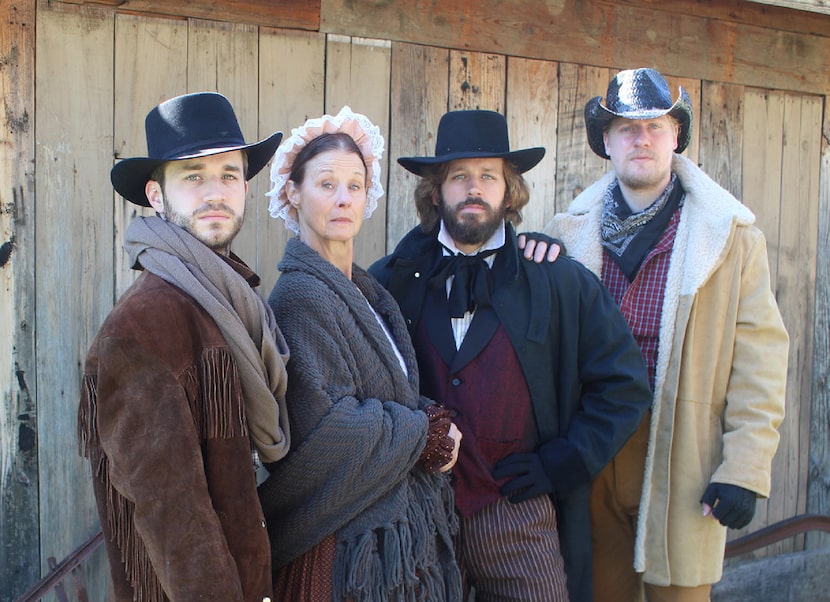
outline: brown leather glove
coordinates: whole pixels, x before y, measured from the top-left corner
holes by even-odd
[[[452,422],[450,412],[442,406],[436,405],[430,405],[423,409],[429,419],[427,441],[418,463],[429,473],[437,472],[442,467],[451,461],[455,443],[449,433]]]

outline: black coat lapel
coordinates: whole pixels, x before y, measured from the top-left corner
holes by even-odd
[[[501,323],[492,307],[478,308],[475,313],[471,324],[459,350],[450,366],[451,374],[460,371],[484,349],[492,338]]]
[[[447,365],[451,365],[457,353],[450,320],[448,305],[446,299],[446,293],[440,289],[427,287],[421,321],[423,322],[428,337]]]

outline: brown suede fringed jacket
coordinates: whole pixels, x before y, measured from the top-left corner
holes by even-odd
[[[270,546],[258,496],[240,382],[230,351],[212,318],[190,296],[151,273],[144,272],[121,298],[96,335],[86,359],[78,419],[82,451],[91,461],[96,499],[106,541],[116,600],[182,600],[261,601],[272,594]],[[243,264],[230,263],[255,287],[259,278]]]

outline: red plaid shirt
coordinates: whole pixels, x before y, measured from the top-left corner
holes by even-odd
[[[671,254],[677,231],[681,208],[678,208],[672,216],[666,229],[655,246],[648,254],[642,263],[633,282],[630,282],[606,249],[603,255],[602,279],[621,310],[643,355],[648,371],[651,386],[654,387],[659,340],[660,325],[667,273],[669,269]]]

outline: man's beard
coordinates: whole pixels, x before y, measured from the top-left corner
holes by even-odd
[[[619,181],[630,189],[635,191],[644,190],[649,190],[661,182],[664,177],[662,174],[632,175],[622,173],[616,175]]]
[[[644,190],[648,190],[664,181],[668,176],[670,170],[666,169],[663,173],[656,170],[650,172],[640,173],[633,169],[630,173],[625,170],[622,170],[616,174],[619,181],[630,189],[635,191]],[[652,160],[656,160],[654,153],[648,153]]]
[[[189,215],[177,212],[164,200],[164,218],[185,230],[214,251],[226,251],[243,226],[243,216],[237,216],[230,207],[223,203],[215,204],[204,204]],[[230,230],[223,230],[222,225],[218,223],[211,226],[207,231],[203,229],[199,232],[194,226],[199,215],[214,210],[220,210],[234,217],[232,226]]]
[[[447,231],[455,242],[467,245],[480,245],[485,243],[498,229],[503,224],[506,214],[506,203],[502,202],[498,208],[494,209],[476,197],[468,197],[462,202],[452,207],[447,204],[439,193],[439,201],[437,209]],[[469,205],[476,205],[486,210],[486,215],[478,219],[474,216],[459,217],[460,210]]]

